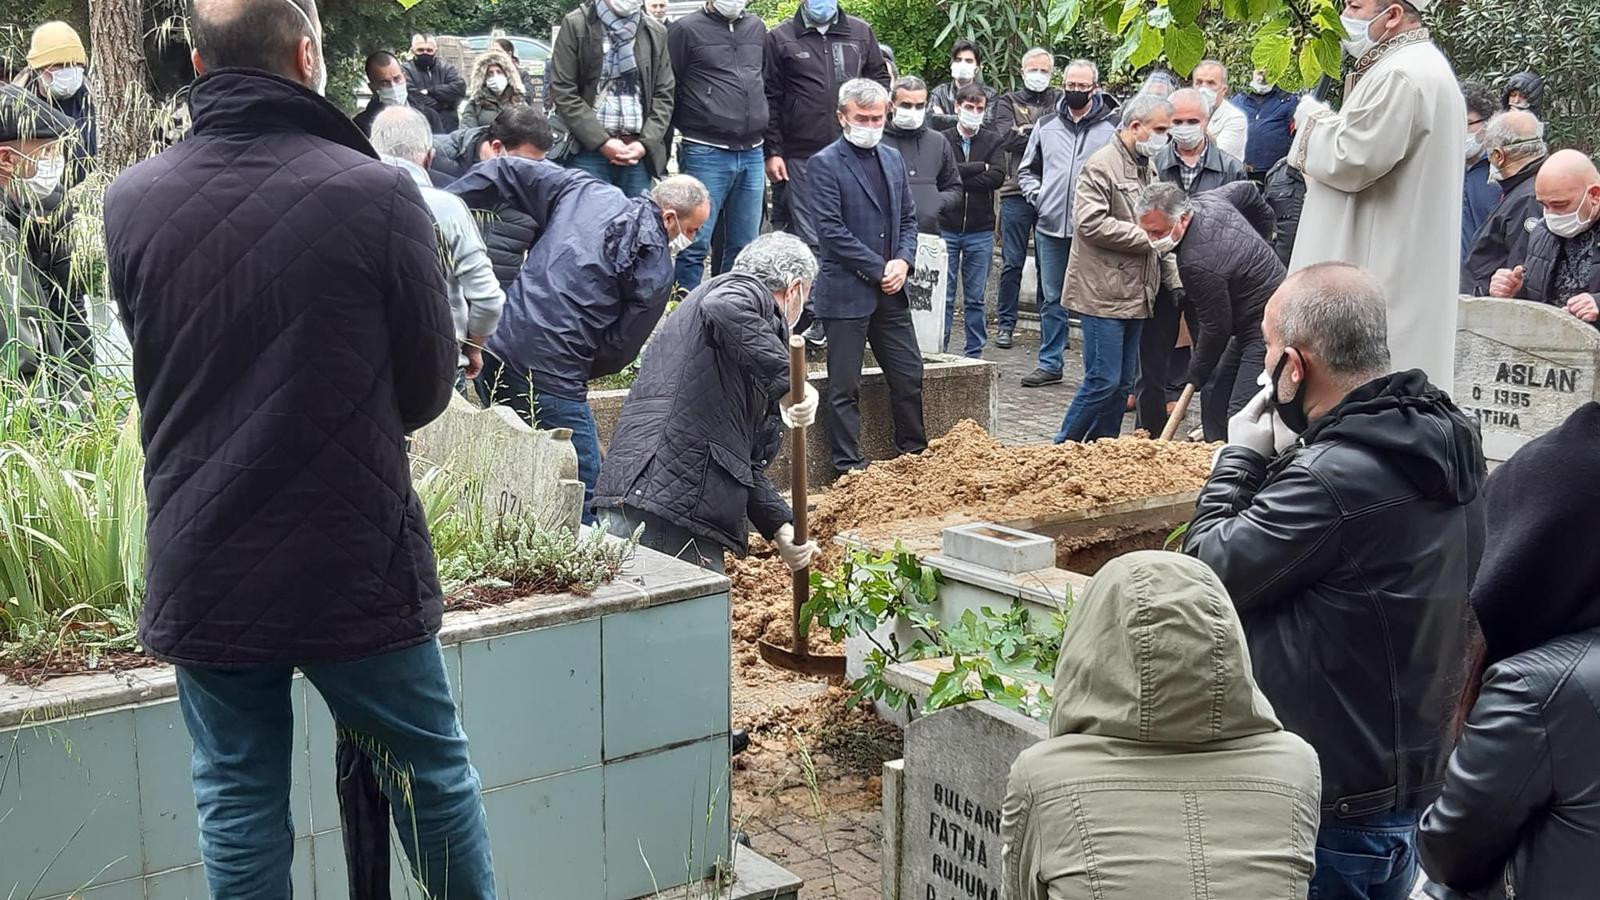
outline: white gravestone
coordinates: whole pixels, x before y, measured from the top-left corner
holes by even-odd
[[[947,278],[948,256],[945,242],[939,237],[925,234],[918,237],[916,262],[908,276],[904,289],[910,309],[920,351],[925,355],[943,353],[946,306],[948,293]]]
[[[1596,367],[1600,362],[1600,330],[1560,308],[1526,301],[1463,297],[1459,304],[1453,398],[1462,409],[1478,416],[1482,430],[1484,454],[1492,462],[1504,461],[1524,445],[1565,421],[1575,409],[1600,397],[1597,392]]]
[[[490,515],[531,517],[544,528],[566,529],[577,535],[585,489],[578,479],[577,457],[569,429],[533,430],[510,409],[501,405],[480,410],[456,393],[443,415],[413,435],[411,450],[416,457],[472,480],[474,489],[481,487],[481,501]]]

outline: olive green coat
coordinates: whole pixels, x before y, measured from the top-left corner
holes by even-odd
[[[1255,684],[1241,626],[1225,588],[1205,564],[1179,554],[1150,551],[1125,555],[1102,568],[1075,609],[1062,646],[1050,729],[1052,737],[1024,751],[1012,766],[1001,828],[1008,900],[1187,900],[1191,898],[1305,900],[1312,872],[1321,782],[1315,753],[1305,741],[1283,730],[1270,705]]]

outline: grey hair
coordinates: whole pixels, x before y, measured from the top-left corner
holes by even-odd
[[[1126,129],[1137,123],[1144,123],[1162,111],[1170,116],[1173,111],[1171,103],[1165,98],[1142,92],[1129,100],[1122,108],[1120,127]]]
[[[370,140],[373,147],[379,154],[403,159],[421,165],[433,148],[431,129],[427,120],[421,112],[409,106],[390,106],[381,110],[372,122]]]
[[[1184,98],[1191,99],[1198,104],[1208,118],[1214,111],[1211,104],[1204,93],[1194,88],[1181,88],[1167,97],[1167,102],[1175,107],[1180,100]]]
[[[1340,261],[1312,265],[1292,276],[1280,290],[1280,302],[1277,307],[1276,328],[1281,344],[1306,350],[1324,363],[1335,378],[1357,385],[1388,372],[1391,362],[1388,341],[1385,295],[1376,279],[1366,270]]]
[[[1227,66],[1218,60],[1212,59],[1204,59],[1196,64],[1193,71],[1197,71],[1203,68],[1214,67],[1220,70],[1222,74],[1222,79],[1225,85],[1229,82],[1229,72]]]
[[[843,112],[849,104],[853,103],[858,106],[871,106],[889,103],[889,94],[883,86],[875,81],[867,79],[852,79],[840,87],[838,99],[838,111]]]
[[[1174,221],[1194,211],[1195,207],[1189,196],[1177,185],[1166,182],[1155,182],[1141,190],[1135,201],[1134,210],[1136,217],[1142,217],[1149,212],[1158,211]]]
[[[1486,123],[1483,134],[1484,150],[1501,149],[1512,159],[1547,156],[1550,150],[1544,140],[1545,130],[1544,123],[1534,118],[1531,133],[1526,133],[1516,127],[1516,122],[1531,119],[1531,114],[1514,115],[1509,111],[1495,114]]]
[[[928,90],[927,83],[919,77],[908,75],[899,78],[893,82],[889,94],[892,98],[902,91],[915,92]]]
[[[709,192],[704,184],[696,178],[688,175],[679,174],[662,179],[651,191],[651,198],[661,209],[673,211],[681,217],[688,217],[702,206],[710,204]]]
[[[1027,50],[1021,58],[1021,62],[1025,66],[1029,60],[1041,56],[1049,58],[1053,69],[1055,60],[1052,51],[1042,47],[1035,46]]]
[[[1100,78],[1100,71],[1097,64],[1093,61],[1085,58],[1077,58],[1069,61],[1063,69],[1063,72],[1075,67],[1086,67],[1090,69],[1092,73],[1092,79],[1095,84],[1099,84]]]
[[[785,290],[796,283],[812,284],[820,271],[818,262],[806,244],[795,236],[782,232],[771,232],[759,236],[742,250],[733,264],[732,270],[754,275],[771,291]]]

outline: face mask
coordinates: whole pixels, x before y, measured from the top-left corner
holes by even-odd
[[[1090,102],[1092,97],[1092,93],[1088,91],[1076,90],[1068,90],[1063,93],[1063,97],[1068,109],[1081,109],[1087,106]]]
[[[1192,150],[1199,146],[1205,137],[1202,126],[1195,124],[1185,124],[1183,125],[1174,125],[1169,132],[1172,139],[1181,150]]]
[[[406,85],[402,83],[380,88],[377,93],[382,102],[390,106],[402,106],[408,103],[408,93]]]
[[[1217,107],[1219,100],[1219,95],[1216,89],[1208,87],[1203,87],[1197,89],[1201,95],[1205,98],[1208,106],[1208,111],[1214,111]]]
[[[1372,19],[1363,20],[1344,15],[1340,17],[1348,37],[1341,42],[1346,53],[1353,58],[1359,60],[1378,44],[1378,40],[1374,39],[1370,36],[1370,24],[1386,13],[1387,8]]]
[[[1482,153],[1483,149],[1481,135],[1472,133],[1468,133],[1465,138],[1464,147],[1464,153],[1467,160],[1475,159]]]
[[[743,14],[748,0],[714,0],[713,7],[720,15],[727,19],[732,20],[740,18]]]
[[[900,107],[894,109],[893,122],[895,128],[903,130],[914,130],[919,129],[923,126],[926,115],[926,109],[915,109]]]
[[[53,194],[60,185],[65,169],[66,162],[64,156],[59,153],[35,162],[35,174],[21,182],[26,189],[36,197],[43,200]]]
[[[1544,215],[1545,224],[1551,233],[1562,238],[1571,238],[1585,231],[1594,223],[1593,219],[1584,215],[1584,205],[1588,199],[1586,195],[1577,208],[1573,212],[1564,214],[1557,214],[1546,211]]]
[[[50,75],[49,92],[56,99],[67,99],[77,94],[84,84],[84,71],[81,67],[70,66],[55,70]]]
[[[494,74],[486,77],[485,84],[492,94],[498,95],[505,91],[509,83],[507,77],[500,74]]]
[[[803,18],[809,23],[815,25],[832,22],[838,13],[838,0],[805,0],[801,8]]]
[[[788,290],[783,300],[779,301],[780,309],[788,326],[792,330],[803,313],[806,298],[802,288],[797,284]]]
[[[670,239],[668,247],[670,255],[677,256],[693,244],[693,238],[689,237],[682,229],[681,221],[675,217],[670,223],[663,221],[663,228],[669,232],[675,228],[679,231],[677,236]]]
[[[1309,427],[1309,420],[1303,405],[1306,382],[1302,380],[1293,397],[1286,401],[1279,400],[1279,386],[1282,375],[1289,361],[1286,348],[1271,377],[1272,391],[1270,404],[1285,426],[1297,434],[1304,433]]]
[[[1047,90],[1050,86],[1051,76],[1049,72],[1037,70],[1028,70],[1023,73],[1023,84],[1026,89],[1035,93]]]
[[[1488,177],[1488,182],[1492,184],[1502,182],[1506,176],[1502,169],[1497,165],[1491,161],[1490,164],[1490,169]]]
[[[976,63],[961,61],[951,63],[950,70],[953,79],[959,82],[966,82],[970,81],[975,77],[977,68]]]
[[[431,54],[416,54],[413,60],[419,69],[426,71],[432,69],[436,64],[436,57]]]
[[[1531,105],[1525,101],[1512,101],[1509,105],[1511,109],[1526,111],[1531,111]]]
[[[1142,155],[1148,158],[1153,158],[1159,155],[1168,146],[1169,138],[1167,134],[1156,134],[1147,139],[1136,142],[1136,149]]]
[[[1177,246],[1177,242],[1172,233],[1169,234],[1159,239],[1155,239],[1150,242],[1153,249],[1159,254],[1165,254],[1170,252]]]
[[[856,125],[847,125],[844,130],[844,136],[847,142],[860,149],[870,149],[876,147],[882,139],[883,128],[872,128]]]
[[[643,0],[605,0],[617,16],[624,18],[629,18],[641,11]]]
[[[1250,84],[1250,90],[1257,95],[1264,95],[1270,93],[1272,89],[1272,85],[1262,78],[1255,78]]]
[[[976,132],[983,125],[985,118],[985,113],[970,110],[963,108],[958,111],[958,121],[961,127],[970,132]]]

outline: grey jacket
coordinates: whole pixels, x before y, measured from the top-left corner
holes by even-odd
[[[583,150],[597,151],[611,136],[599,122],[594,106],[600,81],[606,35],[592,2],[584,2],[563,17],[547,71],[547,90],[551,104]],[[666,135],[672,119],[675,97],[675,79],[668,51],[666,27],[646,14],[641,16],[634,43],[644,122],[639,140],[648,151],[645,164],[655,176],[665,175],[668,153]]]
[[[406,171],[418,187],[435,223],[441,251],[445,256],[448,291],[456,339],[460,343],[469,337],[488,338],[498,326],[505,300],[505,296],[496,277],[479,230],[469,209],[459,197],[434,187],[426,171],[412,162],[385,155],[383,161]]]
[[[1094,153],[1113,139],[1116,133],[1115,112],[1102,96],[1096,95],[1087,114],[1075,122],[1059,101],[1055,111],[1039,120],[1030,137],[1017,173],[1017,181],[1023,195],[1038,212],[1037,228],[1043,234],[1060,238],[1070,238],[1073,234],[1072,213],[1075,191],[1083,165]]]

